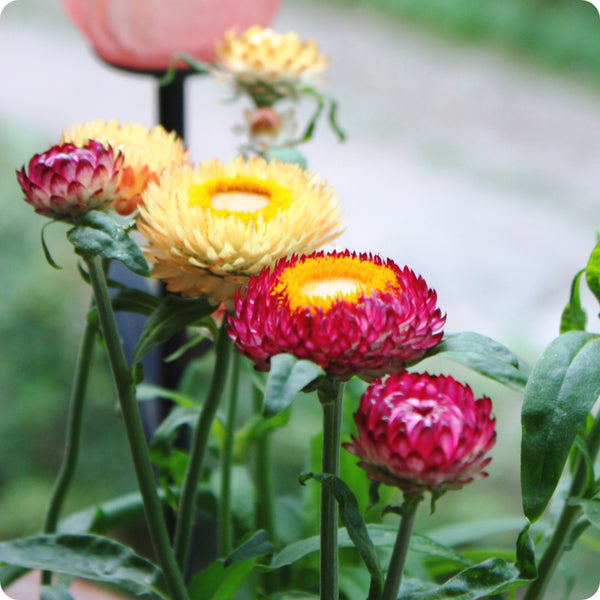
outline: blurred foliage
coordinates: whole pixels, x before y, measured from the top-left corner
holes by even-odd
[[[340,6],[349,4],[364,5],[390,16],[420,25],[433,31],[461,40],[499,47],[521,59],[564,70],[600,85],[600,20],[598,12],[594,6],[585,0],[429,0],[425,2],[418,0],[327,0]]]

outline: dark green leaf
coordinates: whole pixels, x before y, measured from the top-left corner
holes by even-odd
[[[230,600],[250,573],[259,558],[254,558],[245,561],[235,562],[226,567],[222,559],[215,561],[195,576],[189,584],[188,589],[190,600]]]
[[[73,600],[73,599],[67,587],[63,585],[48,586],[44,585],[41,589],[40,598],[42,600]]]
[[[217,309],[204,297],[193,299],[184,299],[173,296],[166,296],[149,317],[145,325],[135,350],[133,360],[138,363],[154,347],[167,341],[177,332],[186,327],[196,324]]]
[[[114,584],[134,594],[150,593],[165,599],[168,598],[160,570],[147,560],[137,555],[130,549],[109,539],[90,535],[80,535],[60,534],[36,536],[0,543],[0,562],[21,566],[31,569],[40,569],[96,581]]]
[[[334,495],[339,506],[340,519],[346,528],[349,535],[371,576],[371,584],[369,592],[369,600],[379,598],[383,587],[383,575],[379,559],[363,518],[359,509],[356,498],[350,489],[340,478],[328,473],[320,474],[310,473],[301,477],[300,480],[303,484],[308,478],[313,478],[324,486]]]
[[[465,600],[476,600],[507,592],[527,584],[529,580],[521,577],[517,568],[511,564],[499,559],[492,559],[462,571],[440,586],[435,588],[418,590],[414,585],[408,590],[402,588],[398,600],[444,600],[448,599]],[[430,588],[430,584],[426,583],[425,587]]]
[[[445,335],[440,343],[426,353],[425,358],[437,355],[442,355],[455,361],[483,375],[508,386],[518,391],[524,391],[529,371],[528,366],[502,344],[488,337],[472,332],[462,332],[454,334]]]
[[[300,360],[289,354],[281,354],[272,356],[270,369],[267,380],[265,392],[263,414],[267,416],[273,415],[283,410],[289,406],[297,394],[314,381],[325,374],[319,366],[307,360]]]
[[[582,269],[575,276],[572,283],[569,302],[564,309],[561,317],[560,330],[560,334],[573,330],[579,330],[584,331],[586,327],[587,319],[586,313],[581,304],[580,293],[580,280],[586,269]]]
[[[524,514],[533,522],[539,518],[553,494],[575,439],[600,393],[600,337],[589,333],[572,331],[559,336],[549,345],[535,365],[526,387],[522,412],[521,475]]]
[[[593,250],[591,254],[585,269],[586,279],[588,286],[598,301],[600,302],[600,240]]]
[[[86,259],[90,259],[97,255],[107,259],[115,259],[120,261],[128,268],[135,273],[147,277],[150,273],[149,268],[145,258],[139,246],[129,235],[126,229],[112,216],[108,213],[99,211],[92,211],[66,234],[68,238],[79,255]]]
[[[257,415],[246,423],[246,425],[235,433],[234,444],[234,455],[237,462],[245,462],[251,447],[262,440],[272,432],[283,427],[289,422],[291,415],[291,409],[288,408],[273,416],[266,418],[261,415]]]
[[[56,221],[52,221],[47,223],[42,227],[41,232],[41,242],[44,255],[47,262],[51,267],[58,270],[62,270],[62,267],[57,264],[54,260],[48,247],[45,240],[45,231],[48,226],[52,225]]]
[[[569,498],[568,503],[572,505],[580,506],[581,507],[586,518],[594,527],[600,529],[600,500],[594,499]]]
[[[185,425],[193,426],[196,424],[200,410],[199,406],[192,407],[180,406],[174,408],[155,431],[150,444],[151,449],[155,449],[161,447],[168,449],[174,440],[178,432],[179,428]]]
[[[224,564],[226,568],[233,563],[261,557],[265,555],[273,552],[274,547],[268,540],[266,532],[263,529],[254,533],[226,558]]]
[[[127,312],[144,315],[148,316],[156,309],[160,302],[159,298],[151,294],[136,289],[124,288],[118,291],[111,296],[111,300],[114,312]]]
[[[537,569],[535,559],[534,545],[529,535],[530,524],[527,524],[519,534],[516,545],[516,566],[519,571],[521,577],[527,579],[533,579],[537,577]]]

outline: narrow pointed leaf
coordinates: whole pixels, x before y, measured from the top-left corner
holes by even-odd
[[[439,344],[426,353],[425,358],[437,355],[442,355],[463,365],[483,375],[508,386],[518,391],[524,391],[529,371],[529,367],[502,344],[488,337],[472,332],[462,332],[460,333],[446,335]]]
[[[523,509],[528,519],[533,522],[542,514],[555,490],[575,439],[600,393],[600,338],[593,334],[577,331],[570,331],[555,339],[546,349],[534,367],[525,391],[522,414],[521,475]]]
[[[235,562],[226,567],[222,559],[216,560],[201,571],[193,578],[188,587],[188,591],[190,600],[228,600],[232,599],[242,583],[249,575],[259,558],[255,558],[239,562]]]
[[[68,588],[63,585],[47,586],[45,585],[41,587],[40,600],[73,600],[73,598],[69,592]]]
[[[560,334],[573,330],[579,330],[584,331],[587,323],[587,316],[585,311],[582,306],[580,296],[580,282],[585,270],[583,269],[575,275],[572,283],[569,302],[564,309],[561,317],[560,330]]]
[[[101,582],[114,584],[134,594],[150,594],[166,599],[168,598],[160,570],[149,561],[137,555],[130,549],[109,539],[96,536],[62,534],[37,536],[0,543],[0,562],[25,567],[31,569],[40,569]]]
[[[600,240],[593,250],[588,261],[585,271],[587,284],[599,303],[600,301]]]
[[[273,552],[274,546],[270,543],[264,530],[261,530],[254,533],[226,558],[224,563],[226,567],[235,562],[245,561],[245,560],[257,558]]]
[[[600,500],[596,499],[589,499],[589,500],[577,498],[569,498],[569,505],[577,505],[581,507],[586,518],[594,527],[600,529]]]
[[[57,270],[62,270],[62,267],[55,262],[47,245],[45,239],[45,232],[46,228],[54,223],[54,221],[52,221],[44,225],[41,230],[41,243],[44,255],[47,262],[51,267]]]
[[[127,312],[149,316],[157,307],[161,303],[158,297],[141,290],[125,288],[118,291],[110,297],[115,312]]]
[[[303,484],[308,478],[313,478],[327,488],[334,495],[339,506],[340,519],[346,528],[351,539],[371,576],[371,583],[369,593],[369,600],[379,598],[383,587],[383,574],[378,556],[359,508],[356,498],[348,486],[339,478],[331,474],[320,474],[310,473],[301,477],[300,480]]]
[[[135,350],[133,360],[137,363],[156,346],[165,342],[177,332],[186,327],[196,324],[216,310],[215,306],[209,303],[207,299],[203,297],[195,299],[183,299],[173,296],[168,296],[161,302],[149,317],[145,325]]]
[[[297,394],[316,379],[324,375],[324,371],[317,365],[307,360],[300,360],[289,354],[279,354],[271,358],[271,365],[267,380],[265,392],[263,414],[269,416],[276,414],[289,406]]]

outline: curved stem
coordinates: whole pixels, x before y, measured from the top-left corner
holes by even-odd
[[[175,600],[188,600],[187,592],[170,545],[170,541],[155,483],[154,476],[146,442],[141,418],[135,396],[135,389],[121,344],[107,287],[100,257],[95,257],[86,261],[95,298],[101,327],[111,368],[139,487],[143,499],[146,519],[155,551],[171,596]]]
[[[523,600],[536,600],[543,597],[553,574],[563,555],[568,538],[581,512],[581,507],[574,505],[570,505],[567,500],[572,497],[584,497],[587,491],[586,489],[587,475],[585,461],[580,457],[571,486],[553,534],[538,564],[538,576],[528,587]],[[589,455],[594,462],[600,448],[600,415],[598,415],[587,438],[587,446]]]
[[[195,427],[190,452],[190,456],[185,474],[179,507],[174,543],[175,555],[181,570],[185,570],[193,525],[197,488],[204,460],[210,430],[219,404],[226,379],[229,361],[232,349],[232,344],[223,324],[216,345],[216,360],[209,392]]]
[[[321,491],[320,557],[320,600],[338,600],[339,596],[338,569],[338,544],[337,540],[338,526],[338,512],[335,498],[332,492],[323,485]],[[322,405],[323,419],[322,472],[337,476],[339,472],[339,467],[341,432],[342,401],[344,389],[344,384],[336,380],[329,380],[326,385],[327,389],[319,389],[319,398]]]
[[[221,469],[220,496],[218,517],[219,529],[219,552],[220,556],[226,556],[231,552],[233,536],[232,529],[231,502],[231,478],[234,440],[240,372],[240,355],[235,351],[233,358],[230,379],[229,400],[225,425],[225,431],[221,463]]]
[[[398,533],[392,555],[384,586],[383,594],[381,600],[396,600],[398,596],[410,539],[415,520],[418,505],[422,499],[422,494],[406,494],[404,503],[402,509],[402,517]]]
[[[67,423],[65,446],[62,462],[50,498],[43,527],[43,533],[51,534],[55,532],[57,524],[66,494],[70,485],[78,462],[79,454],[81,425],[89,372],[97,329],[96,324],[87,319],[79,348],[71,393]],[[42,575],[42,585],[51,585],[52,573],[45,571]]]

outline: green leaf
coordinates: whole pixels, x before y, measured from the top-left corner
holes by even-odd
[[[424,584],[425,589],[418,590],[419,585],[412,582],[410,589],[402,588],[398,600],[444,600],[448,599],[465,600],[476,600],[498,594],[507,592],[527,584],[531,580],[521,577],[517,567],[500,559],[491,559],[462,571],[440,586],[432,588],[430,583]]]
[[[579,330],[584,331],[586,327],[587,319],[586,313],[581,304],[580,293],[580,280],[586,269],[582,269],[575,276],[572,283],[569,302],[564,309],[561,317],[560,330],[560,334],[573,330]]]
[[[455,361],[483,375],[521,392],[524,390],[529,372],[529,367],[502,344],[488,337],[472,332],[463,332],[445,335],[440,343],[426,353],[425,358],[437,355],[442,355]]]
[[[257,415],[249,420],[242,428],[235,433],[234,444],[234,455],[237,462],[245,462],[252,446],[262,440],[272,432],[283,427],[289,422],[291,415],[291,409],[289,408],[273,416],[266,418],[261,415]]]
[[[273,552],[274,547],[268,540],[266,532],[263,529],[252,534],[235,550],[226,558],[224,563],[226,567],[233,563],[261,557],[265,555]]]
[[[304,169],[308,168],[307,160],[301,152],[295,148],[283,147],[285,148],[276,148],[270,149],[264,152],[264,157],[267,161],[276,160],[285,163],[295,164]]]
[[[222,559],[217,560],[201,571],[192,579],[188,587],[188,592],[191,600],[230,600],[250,573],[258,560],[257,558],[247,560],[233,563],[226,567]]]
[[[41,238],[41,243],[44,255],[47,262],[51,267],[57,270],[62,270],[62,267],[57,264],[54,260],[48,247],[45,240],[45,229],[57,221],[52,221],[47,223],[42,227],[40,236]]]
[[[167,399],[182,407],[192,408],[198,406],[198,402],[192,397],[186,394],[168,389],[157,385],[145,383],[142,383],[137,386],[136,395],[138,401],[145,401],[152,400],[158,397]]]
[[[322,474],[308,473],[300,478],[301,484],[311,477],[327,488],[335,497],[339,506],[340,518],[347,530],[349,535],[371,576],[371,582],[368,600],[379,598],[383,587],[383,574],[376,551],[363,518],[360,512],[356,498],[348,486],[339,478],[331,474],[326,473]]]
[[[37,536],[0,543],[0,562],[25,567],[31,569],[40,569],[82,578],[116,585],[134,594],[150,593],[161,598],[168,599],[160,570],[149,561],[135,554],[131,549],[106,538],[88,535],[59,534]]]
[[[521,577],[527,579],[535,579],[537,576],[537,569],[535,559],[535,552],[533,543],[529,535],[530,524],[528,523],[519,534],[516,545],[516,566],[519,571]]]
[[[594,527],[600,529],[600,500],[596,499],[569,498],[567,504],[579,506],[581,507],[586,518]]]
[[[586,420],[587,416],[600,394],[600,338],[593,334],[571,330],[552,341],[535,365],[525,390],[522,412],[521,475],[524,514],[532,522],[538,519],[546,507],[557,485],[575,439]]]
[[[172,444],[177,434],[179,428],[185,425],[193,426],[196,424],[200,410],[199,406],[190,407],[182,406],[174,408],[155,431],[152,437],[150,446],[151,450],[159,448],[164,448],[168,450]]]
[[[156,346],[165,342],[177,332],[186,327],[196,324],[217,309],[204,297],[192,299],[185,299],[167,295],[148,318],[134,352],[133,361],[140,362],[144,356]]]
[[[63,585],[48,586],[44,585],[41,589],[40,598],[42,600],[73,600],[73,598],[69,592],[68,588]]]
[[[115,312],[127,312],[149,316],[157,307],[160,303],[160,299],[153,295],[138,289],[123,288],[119,290],[111,296],[112,307]]]
[[[307,360],[300,360],[289,354],[280,354],[272,357],[270,369],[267,380],[265,392],[263,414],[269,416],[276,414],[289,406],[297,394],[314,381],[326,373],[318,365]]]
[[[67,236],[78,254],[84,258],[89,259],[95,256],[100,256],[107,259],[115,259],[120,261],[128,268],[135,273],[147,277],[150,273],[149,268],[145,258],[139,246],[129,235],[126,228],[109,213],[98,211],[91,211],[80,221],[78,225],[68,231]]]
[[[590,289],[598,301],[600,302],[600,240],[598,242],[591,254],[585,269],[586,280]]]

